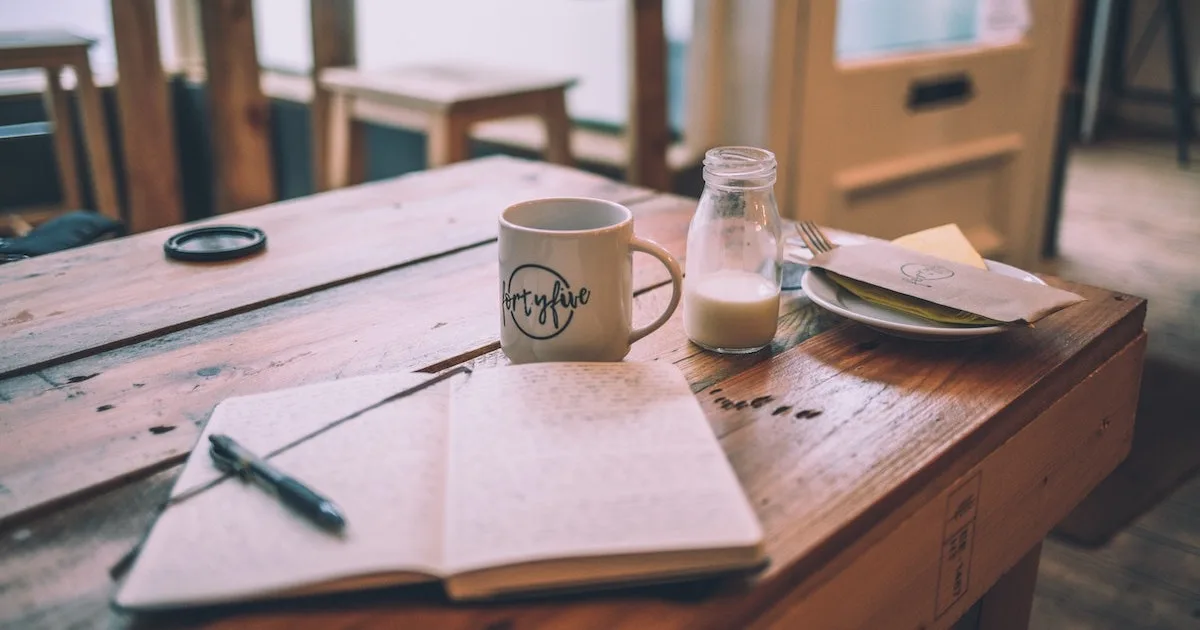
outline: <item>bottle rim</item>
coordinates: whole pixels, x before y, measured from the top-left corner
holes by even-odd
[[[765,149],[749,146],[724,146],[712,148],[706,151],[703,163],[704,179],[710,182],[710,177],[725,180],[742,180],[741,184],[755,187],[773,183],[776,173],[777,163],[774,153]]]

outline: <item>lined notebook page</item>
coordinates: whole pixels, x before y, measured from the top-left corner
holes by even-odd
[[[531,560],[753,544],[761,535],[760,528],[723,453],[685,379],[674,365],[655,363],[536,364],[475,371],[452,396],[446,520],[446,572],[453,573]]]
[[[323,531],[291,511],[261,487],[232,479],[167,509],[158,520],[116,598],[119,606],[146,607],[242,599],[365,574],[413,571],[435,575],[441,563],[442,527],[449,383],[443,383],[356,418],[271,459],[272,463],[331,499],[342,508],[348,523],[341,538]],[[227,433],[260,456],[336,419],[427,379],[428,375],[392,374],[369,376],[227,400],[216,408],[172,494],[176,494],[219,475],[208,454],[208,434]]]

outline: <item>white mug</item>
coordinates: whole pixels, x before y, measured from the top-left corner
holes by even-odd
[[[621,361],[632,345],[667,322],[680,301],[683,275],[675,258],[658,244],[634,235],[632,212],[621,204],[592,198],[548,198],[522,202],[504,209],[499,221],[499,250],[502,350],[513,363],[556,361]],[[670,305],[653,323],[641,328],[632,328],[632,254],[636,250],[656,257],[667,267],[673,284]]]

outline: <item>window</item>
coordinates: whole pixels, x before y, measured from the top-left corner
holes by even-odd
[[[580,82],[569,93],[568,107],[574,119],[618,126],[625,125],[628,93],[627,42],[627,0],[440,0],[436,2],[397,2],[393,0],[358,0],[356,5],[358,66],[367,69],[444,60],[497,65],[576,75]],[[254,0],[256,35],[261,66],[285,72],[308,73],[312,67],[309,3],[296,0]],[[682,127],[683,105],[682,74],[685,67],[686,46],[691,36],[693,0],[664,0],[664,18],[669,39],[671,118],[677,129]]]
[[[976,15],[980,0],[907,0],[900,2],[893,0],[839,0],[837,27],[837,53],[840,58],[847,59],[928,49],[970,43],[976,38]]]

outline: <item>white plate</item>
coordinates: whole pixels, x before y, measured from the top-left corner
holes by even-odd
[[[1012,327],[1001,325],[966,325],[942,323],[886,308],[864,300],[843,289],[829,279],[822,270],[809,268],[801,278],[800,284],[803,291],[813,302],[826,309],[884,333],[912,339],[940,341],[952,341],[1000,333]],[[1045,284],[1040,278],[1023,270],[995,261],[987,260],[988,269],[995,273],[1038,284]]]

